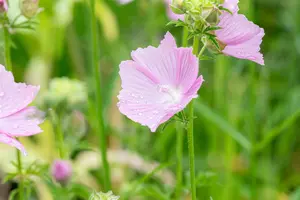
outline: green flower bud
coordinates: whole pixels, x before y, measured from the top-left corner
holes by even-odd
[[[20,7],[22,15],[24,15],[26,18],[30,18],[34,17],[37,13],[39,9],[39,0],[21,0],[20,3]]]
[[[60,106],[64,108],[70,108],[70,110],[76,109],[81,106],[86,104],[88,96],[87,91],[86,85],[82,82],[78,80],[72,80],[68,78],[55,78],[51,80],[50,85],[48,91],[43,94],[42,95],[39,101],[41,105],[46,105],[43,107],[50,108],[55,108],[58,106]]]
[[[95,192],[90,196],[89,200],[117,200],[121,197],[117,196],[114,196],[112,192],[110,191],[106,193],[99,192],[101,193],[97,193]]]

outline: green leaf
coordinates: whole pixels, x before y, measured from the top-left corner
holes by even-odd
[[[220,50],[220,47],[218,42],[215,37],[209,37],[208,39],[212,42],[217,49]]]
[[[280,124],[266,133],[264,139],[260,142],[259,143],[255,148],[256,153],[257,152],[259,152],[262,150],[269,144],[281,133],[292,124],[300,117],[300,110],[299,110],[293,114],[285,120]]]
[[[219,9],[220,10],[226,11],[227,12],[231,14],[233,14],[230,10],[224,7],[220,6]]]
[[[198,101],[196,102],[195,103],[195,111],[196,111],[198,115],[200,115],[206,119],[207,120],[214,124],[214,125],[222,130],[235,140],[235,141],[247,150],[250,151],[252,146],[250,142],[242,133],[238,131],[233,127],[225,120],[220,116],[212,111],[209,107]]]
[[[210,26],[208,27],[203,31],[205,32],[218,30],[223,28],[215,26],[214,26]]]

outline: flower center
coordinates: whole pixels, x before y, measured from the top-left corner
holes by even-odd
[[[175,88],[168,85],[159,85],[158,88],[159,92],[164,93],[164,94],[161,99],[161,103],[165,104],[172,105],[180,104],[182,97],[182,93],[180,88]]]

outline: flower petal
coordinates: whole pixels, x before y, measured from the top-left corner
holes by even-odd
[[[132,120],[141,124],[147,126],[154,132],[159,125],[159,123],[166,114],[163,106],[160,102],[163,98],[162,93],[159,92],[156,81],[152,79],[152,77],[142,71],[138,64],[132,61],[125,61],[120,64],[120,74],[122,82],[122,89],[118,97],[120,102],[118,104],[120,112],[122,113]]]
[[[216,31],[217,39],[227,46],[225,48],[223,51],[224,54],[228,55],[242,59],[247,59],[258,63],[264,65],[263,56],[260,52],[260,46],[262,42],[262,39],[264,35],[264,30],[247,19],[244,15],[236,14],[232,15],[228,13],[223,13],[221,16],[221,20],[218,26],[222,27],[222,29]]]
[[[235,45],[227,45],[223,51],[224,54],[242,59],[247,59],[257,63],[261,65],[264,65],[264,60],[263,55],[259,52],[260,50],[260,45],[262,41],[262,37],[264,36],[264,31],[265,30],[261,29],[261,32],[251,39],[241,44]]]
[[[23,109],[34,100],[35,97],[39,90],[39,86],[35,86],[27,85],[23,83],[15,83],[14,80],[12,73],[5,70],[4,66],[0,65],[0,118],[6,117],[15,113]]]
[[[222,29],[216,31],[217,36],[220,41],[227,45],[233,45],[240,44],[252,38],[261,32],[261,28],[250,21],[243,15],[239,14],[236,14],[232,15],[228,13],[223,13],[220,17],[220,21],[218,27],[219,25]]]
[[[238,6],[239,0],[225,0],[222,6],[227,9],[229,10],[233,13],[234,13],[238,12],[239,8]]]
[[[28,107],[14,114],[7,117],[3,118],[0,119],[0,131],[3,132],[7,133],[8,135],[16,137],[17,136],[28,136],[36,134],[42,132],[41,128],[39,126],[43,121],[43,113],[34,107]]]
[[[7,144],[18,149],[25,155],[27,155],[27,154],[24,147],[19,141],[14,138],[7,135],[3,133],[0,133],[0,142]]]
[[[196,80],[198,72],[198,60],[192,53],[192,48],[176,48],[176,44],[175,40],[171,34],[167,33],[164,40],[162,41],[160,46],[157,48],[150,46],[144,49],[140,48],[137,50],[132,52],[132,56],[133,60],[137,62],[140,66],[146,69],[158,80],[160,84],[165,85],[172,85],[176,87],[181,83],[182,89],[189,89],[194,81]]]

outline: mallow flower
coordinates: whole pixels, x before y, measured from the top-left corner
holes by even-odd
[[[151,46],[144,48],[139,48],[131,54],[132,60],[123,61],[120,65],[120,75],[122,83],[122,89],[118,95],[119,101],[118,105],[120,112],[132,120],[150,128],[151,132],[155,132],[159,125],[167,121],[174,115],[185,108],[190,101],[198,96],[197,92],[202,84],[203,80],[202,76],[198,76],[198,59],[192,52],[192,48],[178,48],[174,38],[168,31],[158,48]]]
[[[42,117],[43,113],[36,108],[31,106],[29,108],[28,106],[35,98],[39,90],[39,86],[35,86],[27,85],[23,83],[15,83],[12,73],[5,70],[4,66],[0,65],[0,142],[5,143],[12,146],[17,148],[25,154],[27,154],[23,146],[16,138],[23,136],[29,136],[43,132],[38,125],[43,122]]]
[[[232,13],[232,14],[226,11],[222,11],[222,13],[220,16],[220,20],[217,26],[221,28],[215,32],[217,38],[221,43],[224,49],[222,51],[225,55],[232,56],[241,59],[247,59],[262,65],[264,65],[264,61],[263,56],[260,52],[260,44],[262,43],[262,39],[265,34],[263,28],[261,28],[250,21],[243,15],[238,13],[238,0],[225,0],[223,7],[228,8]]]
[[[7,12],[8,8],[8,5],[6,0],[0,0],[0,13],[4,13]]]

